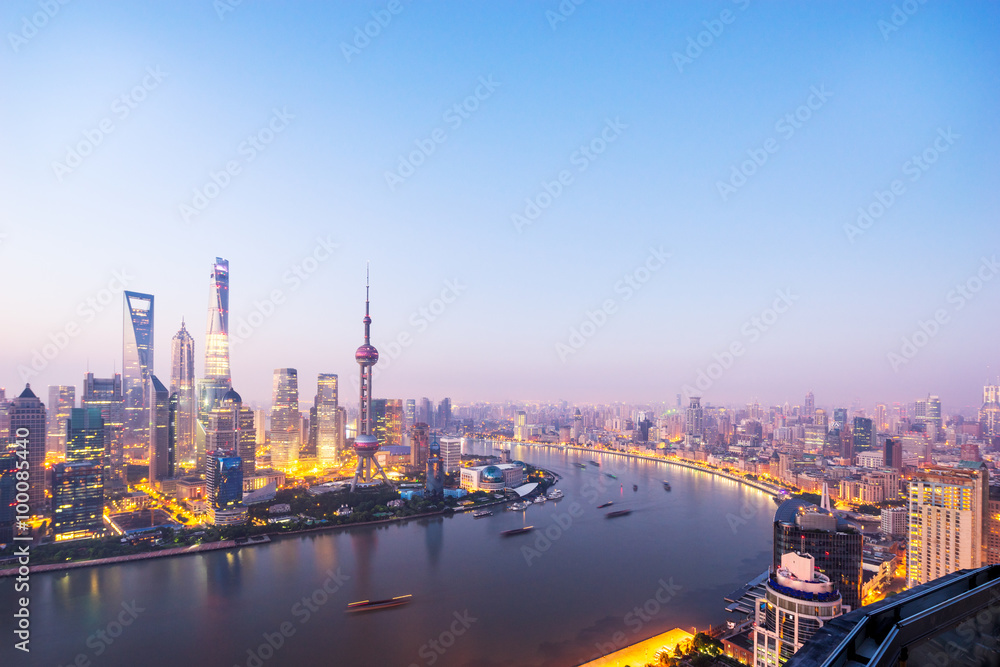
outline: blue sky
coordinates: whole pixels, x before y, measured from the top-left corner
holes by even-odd
[[[355,348],[360,344],[365,260],[372,261],[373,335],[383,354],[375,395],[473,400],[670,401],[688,385],[714,403],[799,401],[812,388],[819,404],[907,400],[938,392],[949,410],[978,403],[982,382],[998,372],[997,313],[1000,280],[988,280],[959,307],[954,294],[997,252],[998,56],[994,30],[1000,9],[988,3],[920,4],[892,32],[893,3],[584,2],[558,23],[559,3],[399,3],[308,3],[242,3],[221,14],[207,2],[68,3],[43,21],[39,2],[2,3],[0,177],[0,263],[6,283],[0,354],[0,386],[17,387],[36,350],[69,324],[80,330],[29,379],[36,384],[79,384],[87,366],[100,376],[121,365],[121,299],[86,319],[77,305],[101,294],[118,270],[129,275],[127,288],[156,295],[156,374],[168,377],[169,341],[184,316],[202,354],[210,267],[216,255],[231,260],[232,324],[251,318],[277,293],[281,301],[232,352],[234,384],[247,399],[267,402],[274,367],[297,367],[308,399],[318,372],[339,372],[352,396]],[[895,182],[899,193],[870,227],[844,231]],[[791,306],[763,330],[751,322],[771,308],[780,289],[795,295]],[[432,146],[413,173],[390,187],[386,178],[421,145]],[[338,247],[303,280],[293,269],[324,245]],[[756,154],[745,183],[721,197],[719,185]],[[527,200],[548,204],[529,225],[514,225]],[[97,144],[70,171],[59,166],[80,142]],[[720,374],[709,367],[736,343],[744,349]],[[661,269],[643,274],[652,247],[671,254]],[[637,272],[649,279],[627,297],[618,281]],[[610,300],[613,311],[592,331],[587,318]],[[942,309],[942,323],[923,339],[920,327]],[[549,202],[546,191],[563,171],[568,183]],[[453,303],[435,303],[450,282],[458,287]],[[927,151],[934,163],[915,168],[910,159]],[[195,193],[216,195],[194,214]],[[718,375],[697,387],[699,371]],[[353,44],[366,25],[374,37]]]

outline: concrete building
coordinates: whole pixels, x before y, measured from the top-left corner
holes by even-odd
[[[829,578],[816,570],[814,558],[810,554],[794,552],[783,554],[779,567],[773,570],[766,583],[765,596],[758,601],[755,612],[754,652],[756,667],[777,667],[784,664],[795,653],[824,625],[849,610],[843,603],[841,595]]]
[[[896,507],[892,508],[886,508],[881,510],[881,529],[884,534],[891,537],[902,537],[907,535],[909,529],[908,525],[909,511],[907,507]]]
[[[456,437],[441,437],[439,442],[443,469],[445,474],[456,472],[460,468],[461,454],[461,439]]]
[[[525,470],[520,464],[499,464],[493,465],[461,468],[460,487],[471,492],[476,491],[500,491],[506,488],[515,488],[525,483]]]
[[[988,475],[983,463],[963,462],[954,468],[936,466],[920,469],[910,483],[909,514],[909,535],[907,557],[907,572],[908,586],[913,587],[962,569],[977,568],[985,564],[987,553],[986,515],[988,510]]]

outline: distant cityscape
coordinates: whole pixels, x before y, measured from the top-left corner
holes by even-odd
[[[86,371],[81,386],[25,387],[9,400],[0,388],[0,442],[6,443],[0,462],[0,545],[29,540],[40,550],[60,548],[58,560],[75,560],[73,546],[111,540],[133,556],[177,544],[196,547],[212,540],[246,540],[289,528],[404,518],[417,512],[478,508],[544,493],[555,477],[509,457],[511,446],[528,445],[607,452],[659,459],[729,477],[772,494],[776,502],[771,569],[727,598],[734,619],[718,644],[731,658],[757,665],[782,665],[831,619],[952,574],[1000,563],[1000,383],[983,386],[983,403],[975,419],[947,413],[937,395],[863,408],[820,407],[810,390],[800,405],[716,407],[699,397],[677,394],[671,405],[491,404],[452,405],[451,400],[373,398],[372,377],[379,353],[371,343],[372,320],[366,299],[363,343],[354,355],[360,369],[357,405],[342,403],[340,375],[320,372],[311,408],[304,409],[296,368],[276,368],[270,410],[246,404],[232,383],[229,356],[229,262],[217,257],[210,271],[203,375],[195,377],[196,341],[183,320],[172,340],[166,383],[154,372],[155,295],[126,291],[123,296],[122,372],[105,378]],[[301,496],[330,499],[322,517],[292,511]],[[484,443],[500,454],[492,459],[471,453]],[[382,511],[361,508],[367,493]]]

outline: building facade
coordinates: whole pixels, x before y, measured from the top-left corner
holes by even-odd
[[[153,373],[154,345],[154,296],[149,294],[124,291],[123,361],[123,398],[125,415],[124,438],[124,448],[143,448],[148,444],[150,419],[148,405],[150,394],[150,378]]]
[[[52,513],[52,527],[55,541],[93,538],[103,534],[103,522],[104,488],[101,465],[92,461],[80,461],[55,464],[52,470],[53,490]]]
[[[11,401],[9,408],[11,440],[27,449],[27,458],[29,465],[29,509],[32,516],[47,516],[49,511],[45,493],[45,476],[44,465],[46,441],[46,412],[44,404],[31,390],[30,384],[26,384],[25,388],[20,395]]]
[[[61,458],[66,452],[67,436],[66,427],[71,411],[75,406],[76,388],[72,386],[48,386],[47,423],[46,454]]]
[[[299,457],[301,416],[299,412],[297,370],[293,368],[282,368],[274,370],[271,417],[271,458],[272,466],[278,468],[286,468],[295,464]]]
[[[186,329],[183,319],[181,328],[172,339],[171,348],[171,371],[169,392],[178,396],[176,435],[177,461],[194,466],[198,457],[196,449],[197,425],[197,407],[196,382],[194,366],[195,347],[193,338]]]

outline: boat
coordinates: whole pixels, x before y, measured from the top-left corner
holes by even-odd
[[[473,512],[473,518],[481,518],[493,515],[492,511],[484,509]]]
[[[633,484],[633,491],[637,492],[638,490],[638,486],[637,484]]]
[[[539,496],[535,498],[533,502],[536,504],[541,504],[545,502],[546,502],[546,497],[543,495],[539,495]]]
[[[617,479],[617,477],[615,474],[611,473],[604,473],[606,476],[612,479]]]
[[[586,465],[578,462],[575,462],[573,465],[577,467],[582,469],[586,469],[587,467]]]
[[[409,603],[412,599],[412,595],[408,594],[402,596],[398,596],[390,599],[373,601],[367,600],[357,602],[349,603],[346,610],[348,612],[354,612],[375,610],[398,606]]]
[[[547,496],[549,500],[558,500],[563,498],[564,494],[561,490],[553,488],[548,492]]]
[[[594,466],[599,467],[600,467],[600,463],[596,461],[592,460],[588,461],[588,463]]]
[[[525,502],[513,502],[508,508],[509,510],[516,511],[521,511],[527,509],[529,503]]]
[[[613,501],[608,501],[598,506],[597,508],[600,509],[613,505]]]
[[[671,486],[669,482],[665,480],[663,482],[664,489],[667,491],[669,491],[671,490]]]
[[[501,532],[501,535],[506,537],[511,536],[522,534],[533,530],[533,526],[525,526],[525,527],[507,530]]]
[[[606,514],[606,518],[614,518],[630,514],[632,510],[628,509],[623,510],[619,510],[610,512]]]

